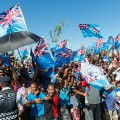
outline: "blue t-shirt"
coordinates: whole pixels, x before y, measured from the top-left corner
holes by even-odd
[[[105,108],[112,111],[116,110],[115,104],[116,100],[116,92],[118,92],[118,90],[116,89],[111,92],[110,93],[106,92],[102,93],[106,96],[104,103]]]
[[[44,114],[44,105],[43,101],[45,96],[45,94],[43,94],[42,92],[40,93],[36,96],[32,93],[29,94],[27,98],[29,101],[33,101],[38,98],[40,98],[42,101],[42,103],[38,104],[32,104],[30,107],[30,115],[33,116],[43,116]]]
[[[69,98],[70,87],[68,86],[67,88],[63,88],[60,90],[59,99],[59,105],[63,106],[64,105],[70,105],[70,96]]]

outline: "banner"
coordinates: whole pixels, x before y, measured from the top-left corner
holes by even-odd
[[[104,77],[103,71],[104,70],[100,68],[91,64],[87,63],[81,63],[81,71],[84,76],[88,78],[86,79],[87,83],[88,83],[95,88],[99,89],[100,91],[102,88],[103,86],[106,90],[110,88],[111,86],[111,85],[107,79],[105,75]]]

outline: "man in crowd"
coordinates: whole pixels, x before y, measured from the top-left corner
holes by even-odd
[[[17,107],[19,103],[22,105],[27,106],[25,107],[29,107],[32,104],[39,103],[40,101],[39,99],[35,99],[32,101],[27,101],[27,99],[26,99],[21,95],[17,92],[13,91],[10,87],[8,87],[10,84],[10,78],[7,76],[0,78],[0,86],[2,89],[0,92],[0,120],[8,120],[6,119],[13,120],[18,120],[18,107]]]
[[[101,100],[100,91],[96,89],[91,86],[89,87],[91,88],[86,87],[86,91],[87,95],[85,98],[85,110],[84,108],[85,112],[85,120],[102,120],[101,115]]]

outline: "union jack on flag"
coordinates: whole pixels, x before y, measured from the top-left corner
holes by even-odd
[[[85,53],[85,50],[78,50],[77,54],[82,55],[86,54]]]
[[[65,48],[66,52],[66,53],[62,56],[66,58],[70,57],[71,53],[72,55],[72,50],[71,49]]]
[[[102,45],[104,43],[103,39],[99,38],[101,39],[97,39],[99,40],[95,41],[96,45],[96,48],[99,48],[101,43]]]
[[[79,29],[81,30],[88,29],[89,28],[89,24],[78,24]]]
[[[100,38],[100,40],[99,38],[96,42],[96,44],[100,44],[104,43],[103,39]]]
[[[44,54],[42,53],[48,53],[49,52],[47,46],[46,42],[45,42],[44,38],[41,38],[37,46],[36,47],[35,52],[34,50],[34,55],[38,55],[38,57],[40,57]]]
[[[2,36],[6,34],[9,34],[13,32],[26,31],[27,31],[26,23],[25,22],[21,9],[19,4],[18,4],[14,6],[2,13],[0,13],[0,32],[1,30],[0,36]]]
[[[58,44],[58,47],[61,48],[65,47],[67,44],[68,40],[64,40]]]
[[[92,37],[92,36],[100,38],[104,38],[100,35],[99,26],[100,25],[92,24],[78,24],[78,26],[82,33],[85,38],[88,37]]]
[[[23,51],[27,50],[27,48],[25,47],[23,47],[22,50]]]
[[[93,32],[96,34],[98,34],[99,31],[95,28],[92,28]]]

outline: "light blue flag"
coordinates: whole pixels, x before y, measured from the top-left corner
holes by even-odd
[[[21,52],[20,50],[21,56],[21,57],[25,57],[26,55],[26,58],[29,54],[29,53],[27,49],[28,48],[22,48]]]
[[[109,51],[110,50],[112,50],[112,46],[114,46],[114,38],[111,36],[110,36],[107,41]]]
[[[82,33],[85,38],[88,37],[93,37],[94,36],[95,37],[102,38],[104,37],[100,34],[99,25],[93,24],[78,24],[78,26]]]
[[[49,53],[45,53],[43,56],[39,57],[37,55],[36,60],[36,62],[40,69],[44,70],[48,70],[49,68],[53,68],[55,66],[55,62]]]
[[[94,51],[94,55],[96,55],[100,53],[100,44],[98,47],[95,42],[93,44],[92,42],[92,47]]]
[[[45,38],[41,38],[35,49],[36,52],[35,53],[33,56],[34,61],[36,62],[40,69],[44,70],[48,70],[49,68],[53,68],[55,66],[55,62],[50,50],[48,49],[47,44],[44,39]]]
[[[58,51],[60,52],[55,55],[56,63],[56,67],[59,67],[65,64],[69,64],[71,59],[72,50],[67,48],[62,48],[61,51]]]
[[[75,56],[74,61],[82,62],[85,58],[86,53],[85,50],[81,49],[77,51],[77,55]]]
[[[0,37],[4,36],[5,35],[9,34],[13,32],[26,31],[27,31],[27,29],[24,17],[23,16],[21,9],[19,4],[18,4],[14,6],[2,13],[0,13]]]

